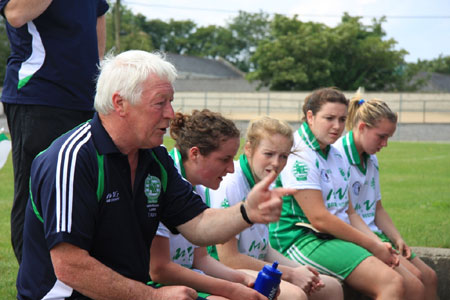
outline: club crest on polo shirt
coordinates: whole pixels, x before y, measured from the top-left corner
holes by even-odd
[[[356,181],[352,186],[353,193],[357,196],[359,195],[361,188],[361,183],[358,181]]]
[[[225,198],[221,203],[221,207],[224,208],[230,207],[229,202],[227,198]]]
[[[149,174],[145,180],[145,183],[144,192],[147,198],[147,203],[149,204],[153,204],[158,202],[158,198],[161,192],[161,182],[159,178],[151,175]]]
[[[306,181],[308,176],[309,170],[308,166],[303,162],[299,161],[296,161],[293,167],[292,172],[297,181]]]

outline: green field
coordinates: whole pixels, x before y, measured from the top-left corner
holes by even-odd
[[[389,213],[408,244],[414,246],[450,248],[450,144],[391,142],[388,148],[384,149],[378,156],[380,167],[383,205]],[[15,280],[18,267],[10,243],[10,212],[13,194],[13,176],[11,157],[4,168],[0,170],[0,283],[0,291],[1,299],[15,299]],[[168,148],[173,148],[173,141],[164,141]]]

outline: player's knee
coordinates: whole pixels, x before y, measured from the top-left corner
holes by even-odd
[[[390,268],[389,271],[385,273],[383,277],[384,279],[384,289],[389,291],[389,294],[394,296],[396,297],[403,298],[405,294],[405,289],[404,278],[399,274]]]
[[[425,287],[423,283],[417,278],[412,278],[414,279],[407,280],[405,279],[403,280],[405,288],[405,293],[409,296],[406,298],[413,299],[425,299]]]
[[[308,298],[304,291],[299,287],[295,285],[289,284],[291,285],[285,285],[281,286],[281,291],[279,299],[284,300],[284,299],[301,300],[307,300]]]
[[[437,273],[430,267],[429,267],[423,271],[422,275],[423,279],[422,282],[427,286],[437,287],[438,279]]]

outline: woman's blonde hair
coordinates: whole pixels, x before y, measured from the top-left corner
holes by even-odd
[[[350,101],[346,123],[346,127],[347,131],[352,130],[358,123],[360,121],[364,122],[368,127],[372,128],[376,126],[378,122],[383,119],[387,119],[393,123],[397,123],[398,118],[397,113],[394,113],[384,101],[377,99],[364,100],[361,93],[357,92],[353,98]]]
[[[293,143],[293,131],[290,125],[283,121],[266,116],[263,116],[251,121],[248,126],[246,134],[246,144],[248,142],[253,152],[257,148],[260,143],[262,139],[272,136],[276,134],[280,134],[288,139],[290,148],[292,147]]]

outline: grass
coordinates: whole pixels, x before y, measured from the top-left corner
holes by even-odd
[[[392,142],[389,147],[381,151],[378,156],[380,168],[380,180],[383,203],[406,242],[412,246],[421,246],[450,248],[450,156],[450,144]]]
[[[382,199],[384,207],[388,211],[407,243],[412,246],[450,248],[450,151],[450,144],[391,142],[388,148],[382,150],[378,157],[380,166]],[[18,266],[10,244],[10,213],[13,196],[13,174],[11,156],[0,172],[0,287],[1,299],[15,299],[16,295],[15,282]],[[164,141],[168,149],[172,148],[174,143],[170,138]]]

